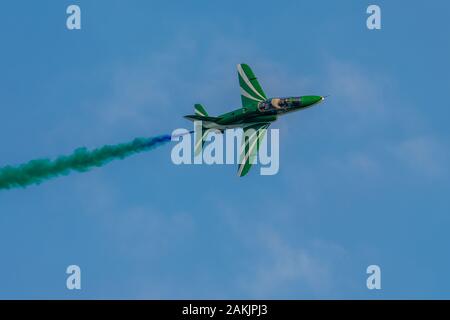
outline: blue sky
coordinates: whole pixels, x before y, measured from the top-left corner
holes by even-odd
[[[210,114],[219,114],[241,105],[235,64],[245,62],[252,66],[268,96],[331,94],[325,104],[281,119],[273,126],[280,129],[280,172],[274,176],[260,176],[254,168],[246,178],[237,178],[235,166],[175,166],[170,160],[170,145],[82,174],[74,174],[33,187],[0,192],[0,298],[289,298],[448,298],[450,259],[448,254],[450,207],[448,100],[450,44],[447,17],[450,5],[441,0],[418,4],[403,1],[375,1],[382,9],[382,30],[370,32],[366,27],[368,1],[228,1],[219,3],[210,1],[101,1],[4,1],[0,13],[0,147],[0,166],[69,153],[78,146],[95,147],[163,133],[191,125],[182,116],[192,112],[193,103],[203,102]],[[72,263],[82,267],[82,291],[67,291],[65,268]],[[82,11],[82,31],[69,31],[65,28],[67,5],[78,4]],[[366,268],[375,263],[382,269],[382,291],[371,291],[366,288]]]

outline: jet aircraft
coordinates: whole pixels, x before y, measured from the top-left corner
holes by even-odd
[[[242,127],[244,131],[244,137],[241,159],[238,169],[238,176],[245,176],[251,168],[252,160],[259,149],[260,144],[268,127],[280,116],[296,111],[308,108],[321,102],[326,98],[323,96],[309,95],[294,97],[280,97],[268,98],[263,90],[251,68],[246,64],[237,64],[238,76],[241,94],[242,107],[233,111],[214,117],[209,115],[201,104],[194,104],[195,114],[185,116],[185,118],[194,121],[201,121],[203,129],[204,129],[199,141],[203,145],[206,135],[212,130],[216,130],[222,132],[227,129]],[[202,149],[197,147],[200,143],[196,143],[195,153]],[[245,132],[251,129],[248,136]]]

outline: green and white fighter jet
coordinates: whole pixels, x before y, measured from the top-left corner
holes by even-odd
[[[260,144],[268,127],[273,122],[277,120],[278,116],[310,107],[323,101],[326,97],[313,95],[295,97],[273,98],[267,98],[255,75],[251,69],[247,64],[237,64],[238,75],[241,93],[242,108],[226,113],[216,117],[209,116],[204,107],[200,104],[195,104],[195,115],[188,115],[184,118],[194,121],[201,121],[203,129],[195,149],[196,154],[203,149],[197,146],[203,146],[206,135],[212,130],[216,130],[223,133],[225,129],[236,128],[243,128],[244,132],[241,153],[241,158],[238,169],[238,175],[243,176],[247,174],[259,149]],[[245,134],[248,130],[251,134]]]

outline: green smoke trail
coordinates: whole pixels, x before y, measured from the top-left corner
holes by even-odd
[[[170,135],[162,135],[151,138],[136,138],[131,142],[114,145],[107,145],[97,149],[90,151],[85,148],[80,148],[76,150],[69,156],[61,156],[53,160],[47,159],[37,159],[15,167],[11,166],[6,166],[0,169],[0,189],[9,189],[19,187],[26,187],[32,184],[39,184],[49,179],[64,175],[68,175],[71,171],[85,172],[95,167],[100,167],[115,159],[122,159],[136,153],[149,150],[172,140]]]

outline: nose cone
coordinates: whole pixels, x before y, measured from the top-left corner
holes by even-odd
[[[306,106],[310,106],[318,103],[324,100],[324,97],[322,96],[304,96],[301,98],[302,104],[302,105]]]

